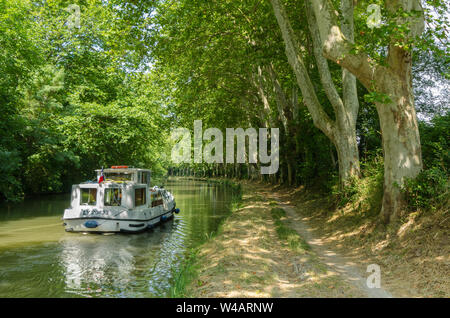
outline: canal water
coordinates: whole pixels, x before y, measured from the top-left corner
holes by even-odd
[[[231,206],[236,194],[227,186],[199,181],[179,180],[170,180],[165,183],[165,188],[174,194],[180,213],[171,220],[149,231],[138,234],[112,234],[108,235],[96,234],[66,233],[63,228],[61,219],[64,209],[68,206],[70,194],[47,196],[30,199],[18,204],[0,205],[0,297],[165,297],[173,282],[172,275],[176,274],[182,263],[186,252],[192,247],[203,241],[216,230],[220,222],[231,210]]]

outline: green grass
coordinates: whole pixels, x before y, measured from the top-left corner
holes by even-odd
[[[272,208],[271,211],[272,218],[274,219],[277,234],[281,241],[285,241],[291,250],[300,251],[310,250],[311,248],[305,240],[293,229],[289,227],[283,222],[282,218],[286,216],[285,210],[281,208]]]
[[[272,208],[271,211],[272,218],[275,220],[280,220],[281,218],[286,216],[286,213],[284,209],[280,208]]]
[[[186,292],[186,288],[189,283],[198,275],[198,266],[196,261],[199,250],[198,248],[194,248],[187,253],[185,258],[180,269],[173,269],[172,274],[172,283],[167,296],[171,298],[178,298],[187,297]]]

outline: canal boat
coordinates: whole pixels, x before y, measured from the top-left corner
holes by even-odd
[[[64,211],[63,219],[65,230],[69,232],[97,232],[101,233],[122,232],[140,232],[150,228],[173,217],[173,213],[179,213],[173,195],[162,187],[150,187],[151,172],[147,169],[134,168],[126,166],[112,166],[111,168],[95,170],[97,174],[97,180],[89,181],[72,186],[71,200],[70,207]]]

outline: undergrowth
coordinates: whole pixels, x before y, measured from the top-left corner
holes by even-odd
[[[361,219],[368,217],[374,217],[380,212],[383,193],[383,181],[384,177],[383,166],[383,157],[378,153],[361,163],[362,178],[351,178],[346,185],[347,186],[341,187],[337,184],[333,187],[332,196],[337,208],[342,208],[349,204],[353,204],[352,208],[358,213],[356,217]]]

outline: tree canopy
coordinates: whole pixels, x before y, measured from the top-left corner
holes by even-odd
[[[124,164],[149,167],[155,174],[195,172],[202,175],[262,179],[268,182],[312,186],[328,192],[335,188],[344,197],[360,178],[372,176],[374,161],[385,181],[377,185],[385,190],[381,208],[385,221],[395,216],[406,195],[418,190],[407,180],[424,177],[425,182],[448,180],[448,143],[441,137],[448,134],[449,84],[448,5],[445,1],[393,0],[368,1],[334,0],[285,0],[205,1],[194,0],[144,1],[26,1],[0,0],[0,97],[1,113],[0,170],[4,181],[0,186],[1,199],[20,200],[24,195],[67,191],[71,184],[92,177],[92,169],[115,164]],[[170,160],[171,148],[176,141],[168,137],[176,127],[185,127],[193,131],[195,120],[202,120],[203,130],[213,127],[225,132],[226,128],[280,128],[280,167],[275,175],[259,175],[260,162],[230,163],[175,163]],[[427,171],[438,168],[445,173],[438,176]]]

